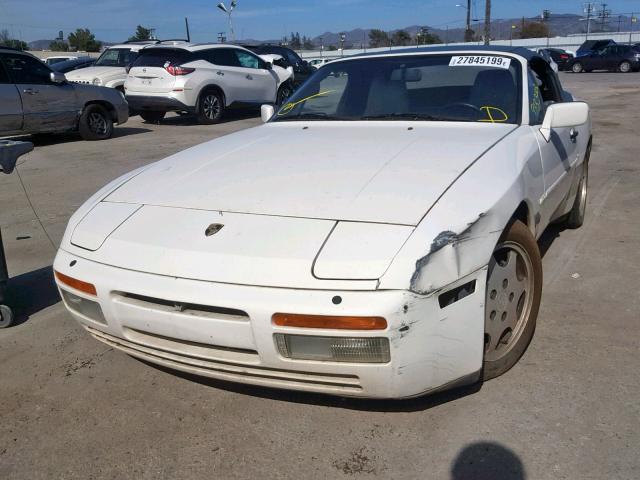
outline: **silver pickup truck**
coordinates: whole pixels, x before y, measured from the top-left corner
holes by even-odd
[[[114,89],[89,85],[68,83],[63,73],[54,72],[44,63],[28,53],[0,46],[0,137],[14,135],[78,131],[84,140],[100,140],[110,138],[113,133],[115,123],[122,124],[128,120],[128,105],[122,94]]]

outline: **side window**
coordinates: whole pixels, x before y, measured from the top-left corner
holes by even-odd
[[[50,76],[51,70],[42,62],[34,58],[25,55],[5,54],[4,59],[5,65],[11,77],[16,84],[51,84]]]
[[[206,60],[211,63],[218,66],[228,66],[239,67],[240,65],[237,58],[232,49],[224,48],[216,48],[207,51],[204,55]]]
[[[3,65],[3,56],[0,55],[0,84],[7,84],[12,83]]]
[[[536,74],[529,68],[528,77],[529,103],[529,107],[530,125],[538,125],[542,123],[544,116],[544,108],[541,91],[539,86],[541,82]]]
[[[245,68],[260,69],[265,69],[264,62],[260,58],[251,53],[239,50],[235,50],[235,54],[241,67]]]

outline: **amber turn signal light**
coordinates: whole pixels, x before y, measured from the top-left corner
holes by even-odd
[[[58,281],[63,284],[81,292],[85,293],[90,295],[97,296],[97,292],[95,287],[93,284],[76,279],[63,274],[55,270],[55,276]]]
[[[359,330],[384,330],[387,326],[387,322],[385,318],[379,317],[338,316],[326,316],[297,314],[277,313],[272,316],[273,323],[278,326],[285,327],[313,328],[324,329]]]

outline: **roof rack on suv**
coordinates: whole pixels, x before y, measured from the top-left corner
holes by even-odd
[[[185,39],[168,39],[164,40],[160,40],[156,42],[159,44],[161,44],[173,42],[179,42],[190,43],[189,40]]]
[[[124,44],[138,44],[142,45],[153,44],[161,43],[161,41],[159,40],[129,40],[124,42],[122,43]]]

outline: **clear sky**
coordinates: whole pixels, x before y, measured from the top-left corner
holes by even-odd
[[[26,41],[55,38],[59,30],[63,30],[66,38],[68,32],[81,27],[89,28],[100,41],[121,41],[133,34],[137,24],[156,28],[158,38],[184,38],[184,16],[189,17],[193,41],[216,40],[216,32],[227,31],[226,17],[215,6],[219,0],[0,0],[0,29],[6,29],[15,37]],[[234,24],[237,37],[262,40],[280,38],[287,32],[295,31],[312,37],[327,31],[337,32],[359,27],[389,30],[417,24],[453,28],[463,26],[466,10],[455,6],[467,0],[239,0],[239,5],[234,15]],[[495,18],[513,18],[539,15],[543,9],[549,9],[554,13],[581,13],[583,2],[576,0],[493,0]],[[610,0],[607,7],[615,13],[640,12],[640,0]],[[484,0],[475,0],[478,18],[484,15]]]

